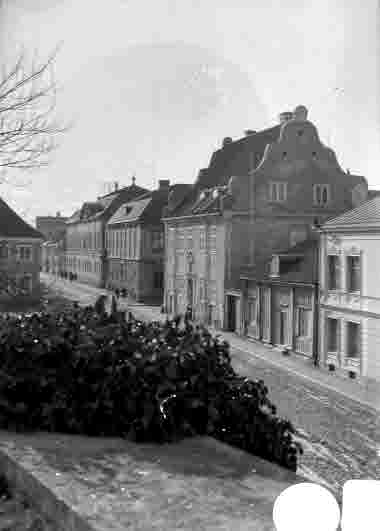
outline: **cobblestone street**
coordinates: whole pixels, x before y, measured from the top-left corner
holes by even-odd
[[[301,377],[286,370],[279,368],[255,355],[256,344],[247,341],[244,350],[232,348],[233,366],[241,374],[254,379],[262,378],[269,389],[269,396],[278,409],[278,414],[292,421],[297,430],[297,436],[304,449],[304,455],[300,457],[298,472],[306,478],[320,482],[332,488],[340,499],[343,485],[348,479],[380,479],[380,458],[379,453],[380,431],[379,413],[341,394],[316,383],[312,383]],[[89,286],[57,280],[52,283],[51,279],[46,282],[54,289],[58,289],[62,294],[83,304],[91,304],[102,291]],[[157,311],[147,307],[131,304],[130,310],[140,316],[145,315],[147,319],[157,318]],[[120,307],[126,306],[125,302],[121,302]]]

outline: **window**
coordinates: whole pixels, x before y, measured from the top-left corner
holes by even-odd
[[[256,299],[249,299],[248,304],[248,322],[249,324],[254,323],[256,322],[257,314],[257,303]]]
[[[339,261],[340,257],[336,255],[328,255],[327,259],[328,261],[328,290],[335,290],[339,289],[340,277],[339,279],[340,271],[340,266]]]
[[[327,318],[327,352],[333,352],[337,353],[339,350],[339,320],[332,318]]]
[[[308,337],[309,335],[310,310],[309,309],[300,307],[299,309],[298,307],[297,333],[298,337]]]
[[[0,248],[0,258],[6,259],[7,257],[8,259],[8,246],[6,244],[2,244]]]
[[[164,232],[160,231],[155,230],[157,231],[152,231],[152,250],[156,251],[164,249],[163,248],[163,233]]]
[[[188,229],[187,234],[187,247],[188,249],[192,249],[193,247],[193,238],[192,229]]]
[[[313,202],[315,206],[324,206],[328,204],[330,200],[330,188],[328,184],[314,184],[313,187]]]
[[[285,182],[272,182],[270,183],[269,194],[269,200],[279,202],[286,201],[287,197],[287,183]]]
[[[163,287],[163,272],[155,272],[154,275],[154,288],[157,289],[162,289]]]
[[[19,285],[21,289],[26,291],[29,292],[32,290],[32,279],[31,275],[26,275],[20,279],[19,284]]]
[[[200,249],[203,250],[206,248],[206,233],[204,228],[202,227],[200,230]]]
[[[32,259],[32,250],[31,246],[18,246],[17,249],[17,259],[21,261],[31,261]]]
[[[216,226],[211,226],[210,228],[209,237],[210,245],[210,249],[211,251],[215,251],[216,249]]]
[[[360,324],[352,322],[346,322],[346,355],[351,358],[355,358],[360,356]]]
[[[347,292],[356,292],[360,291],[360,281],[361,273],[360,260],[360,256],[347,256]]]

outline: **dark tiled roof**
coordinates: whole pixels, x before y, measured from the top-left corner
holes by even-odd
[[[0,198],[0,237],[33,238],[44,239],[44,236],[38,231],[28,224]]]
[[[257,167],[261,160],[267,145],[278,140],[280,132],[281,126],[278,125],[273,127],[254,133],[232,142],[228,143],[213,153],[208,168],[200,170],[199,174],[195,182],[184,201],[176,208],[170,211],[170,217],[178,217],[192,214],[196,203],[199,201],[199,192],[204,189],[213,189],[216,187],[222,187],[227,185],[231,176],[246,176],[253,167]],[[216,211],[212,207],[211,211]]]
[[[262,260],[256,263],[255,266],[242,268],[241,273],[241,278],[247,278],[254,279],[258,281],[284,282],[308,284],[318,282],[318,257],[319,241],[317,237],[311,237],[284,251],[280,251],[272,254],[284,257],[290,257],[294,256],[293,260],[288,261],[280,259],[280,272],[279,276],[274,278],[270,276],[270,259]]]
[[[380,198],[379,196],[363,203],[357,207],[346,212],[341,215],[334,218],[325,223],[322,227],[328,229],[328,228],[349,226],[376,226],[380,227]]]
[[[167,207],[169,196],[171,193],[171,200],[178,202],[184,195],[191,185],[175,184],[166,189],[160,189],[152,191],[138,197],[138,199],[124,203],[115,213],[108,222],[110,224],[134,221],[156,224],[160,222],[165,208]]]
[[[117,200],[123,195],[126,202],[149,192],[148,190],[139,186],[132,184],[131,186],[125,187],[114,191],[104,196],[99,197],[97,201],[93,202],[85,202],[80,209],[75,212],[67,221],[68,224],[84,221],[85,222],[97,219],[106,214],[111,210]]]

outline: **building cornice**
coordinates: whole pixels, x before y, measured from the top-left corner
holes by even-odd
[[[202,218],[206,218],[212,216],[220,216],[223,214],[220,212],[216,212],[212,213],[196,214],[183,216],[173,217],[169,217],[161,218],[161,221],[166,222],[173,220],[174,221],[179,221],[185,219],[190,219],[195,218],[197,219]]]
[[[32,242],[41,242],[46,241],[42,238],[34,237],[14,237],[4,236],[0,234],[0,239],[2,240],[13,241]]]

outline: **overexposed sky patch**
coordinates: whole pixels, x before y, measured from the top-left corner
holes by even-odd
[[[69,214],[84,200],[100,195],[104,181],[118,180],[127,185],[134,173],[140,185],[154,186],[159,178],[169,178],[173,181],[192,182],[200,168],[207,165],[213,150],[218,147],[225,136],[241,137],[245,129],[257,129],[274,125],[280,112],[304,103],[309,109],[309,116],[319,129],[322,140],[332,145],[342,166],[367,176],[371,185],[380,187],[377,81],[376,0],[367,0],[365,7],[357,0],[289,0],[282,2],[271,0],[206,0],[110,0],[103,2],[83,0],[3,0],[0,37],[4,61],[22,47],[44,58],[59,42],[61,46],[56,66],[57,81],[63,86],[58,102],[60,115],[75,122],[75,127],[64,140],[50,167],[33,175],[33,205],[28,205],[32,216],[60,211]],[[30,198],[18,196],[17,207],[24,210]]]

